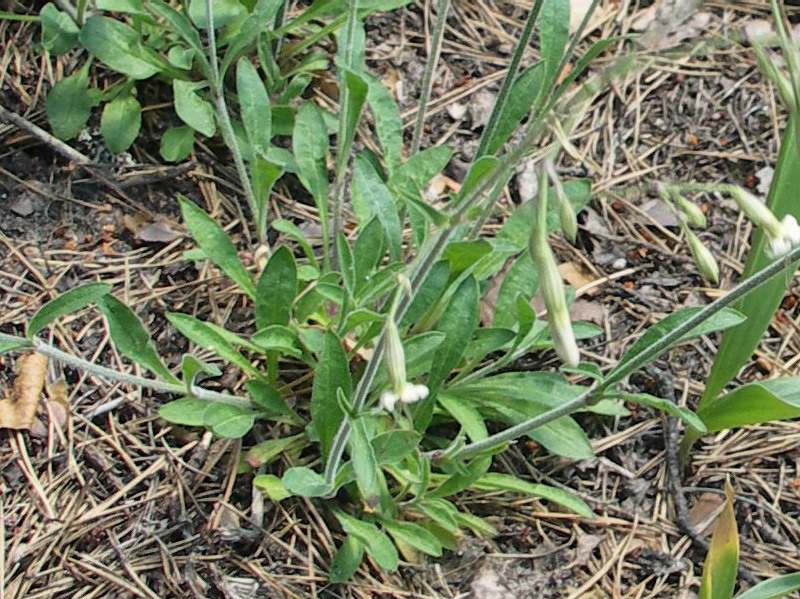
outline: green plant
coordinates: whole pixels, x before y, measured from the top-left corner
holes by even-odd
[[[678,311],[647,331],[608,373],[581,361],[575,340],[600,334],[598,327],[565,319],[567,298],[546,236],[560,228],[573,237],[576,214],[592,197],[589,180],[560,181],[551,163],[560,146],[541,142],[554,123],[568,133],[609,81],[634,67],[626,56],[570,89],[592,60],[619,39],[599,40],[566,71],[578,42],[568,34],[569,2],[545,0],[535,2],[473,163],[460,191],[436,207],[424,201],[420,191],[450,161],[450,148],[432,147],[403,158],[400,113],[388,91],[365,71],[363,16],[383,3],[319,1],[292,22],[297,31],[344,7],[344,13],[291,47],[281,37],[291,30],[274,24],[274,3],[189,3],[187,15],[155,0],[127,13],[132,23],[121,38],[134,62],[122,64],[90,40],[86,27],[115,27],[90,15],[79,29],[78,40],[109,66],[130,77],[166,76],[175,92],[177,114],[193,129],[213,136],[218,124],[239,170],[262,247],[257,273],[245,266],[225,229],[190,200],[179,198],[184,223],[199,247],[189,259],[212,261],[231,279],[252,308],[252,329],[235,332],[188,314],[168,313],[168,322],[196,346],[214,353],[213,364],[188,353],[172,369],[163,363],[140,319],[101,283],[79,287],[44,305],[31,321],[26,337],[0,335],[0,352],[32,349],[103,376],[182,397],[161,407],[160,416],[173,423],[205,427],[221,437],[244,437],[258,420],[288,426],[291,435],[259,443],[248,450],[243,468],[275,467],[270,473],[255,475],[253,483],[275,501],[294,496],[336,498],[329,504],[346,537],[331,566],[331,580],[347,580],[367,554],[380,568],[396,569],[400,551],[409,559],[455,547],[460,529],[493,535],[491,523],[457,508],[451,497],[466,489],[527,494],[560,504],[587,518],[591,508],[570,493],[492,470],[492,456],[525,435],[556,455],[577,459],[592,455],[590,440],[573,415],[584,410],[603,415],[627,415],[619,399],[665,410],[702,432],[706,426],[693,412],[650,394],[625,392],[620,386],[628,375],[683,340],[739,325],[744,318],[728,306],[785,271],[785,263],[773,262],[707,308]],[[337,116],[303,101],[282,126],[277,116],[273,42],[282,41],[282,56],[295,56],[332,31],[339,31],[336,64],[341,106]],[[101,309],[117,350],[155,375],[156,379],[125,375],[67,354],[36,337],[55,318],[94,303]],[[320,214],[323,242],[319,256],[293,223],[279,219],[268,224],[284,238],[273,248],[266,247],[266,199],[273,184],[287,171],[295,172]],[[542,150],[538,200],[519,207],[492,239],[480,238],[481,229],[514,169],[536,149]],[[550,372],[514,372],[510,367],[526,353],[554,348],[579,383]],[[246,397],[212,392],[198,385],[199,377],[220,375],[219,363],[237,365],[245,378]],[[366,107],[371,109],[382,156],[355,150],[355,130]],[[236,137],[223,75],[236,63],[235,89],[245,134]],[[65,19],[49,11],[57,33],[46,35],[55,49],[65,47],[75,33]],[[480,303],[486,299],[492,279],[502,277],[491,322],[480,323]],[[348,237],[339,225],[348,190],[356,222],[355,232]],[[523,53],[537,30],[541,59],[520,71]],[[530,304],[540,286],[548,309],[548,322],[540,321]],[[291,154],[272,145],[272,134],[290,136]],[[150,47],[156,27],[174,46]],[[664,192],[687,215],[692,212],[671,187]],[[68,84],[86,90],[89,66],[83,66],[78,80]],[[328,170],[331,130],[337,133],[331,178]],[[189,63],[168,63],[172,47],[190,59]],[[299,74],[282,74],[285,96]],[[310,374],[292,379],[283,373],[296,366]],[[262,71],[244,54],[256,48]],[[84,100],[81,120],[95,101]],[[298,389],[312,378],[310,395]],[[800,249],[793,249],[788,260],[800,258]],[[197,29],[207,32],[206,48]]]
[[[698,595],[699,599],[732,599],[734,595],[739,559],[739,540],[734,508],[734,492],[729,481],[725,483],[725,500],[714,531],[703,569],[700,589]],[[795,573],[769,579],[758,584],[746,591],[737,595],[735,599],[778,599],[800,589],[800,573]]]
[[[800,418],[800,398],[796,392],[800,377],[788,377],[746,384],[724,393],[726,387],[750,358],[777,311],[799,262],[787,260],[787,277],[779,277],[764,285],[758,293],[742,299],[735,308],[747,318],[742,325],[725,332],[697,409],[708,433],[774,420]],[[800,183],[800,149],[797,144],[797,128],[800,122],[800,50],[787,31],[778,3],[772,2],[777,32],[777,44],[785,56],[788,75],[776,66],[763,42],[754,42],[754,48],[762,73],[773,82],[789,112],[789,121],[781,143],[779,158],[764,209],[775,216],[755,232],[743,274],[745,280],[754,275],[773,259],[769,250],[775,250],[776,228],[783,227],[794,230],[800,217],[800,209],[795,198],[795,191]],[[700,431],[689,427],[684,438],[682,450],[685,458],[693,443],[701,436]]]

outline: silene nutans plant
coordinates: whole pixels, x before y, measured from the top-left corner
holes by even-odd
[[[405,5],[408,0],[316,0],[295,16],[278,0],[223,1],[96,0],[72,14],[48,3],[41,9],[42,45],[53,55],[76,51],[81,60],[73,73],[57,83],[46,100],[52,134],[67,141],[83,130],[95,109],[101,110],[100,132],[110,152],[126,151],[141,130],[140,82],[153,78],[171,87],[176,125],[162,134],[161,156],[179,162],[191,153],[196,139],[222,137],[240,180],[254,263],[246,266],[225,228],[188,198],[177,198],[185,225],[196,245],[185,259],[212,262],[231,280],[250,311],[248,329],[234,331],[182,312],[167,313],[168,323],[198,350],[185,353],[178,364],[166,364],[138,316],[101,281],[76,287],[38,309],[23,336],[0,335],[0,352],[34,350],[74,368],[157,392],[167,399],[158,412],[169,423],[206,428],[218,437],[243,438],[249,444],[241,470],[264,495],[276,503],[292,497],[321,498],[345,536],[329,569],[332,582],[348,580],[368,556],[379,569],[395,570],[401,562],[456,549],[464,530],[491,537],[496,531],[489,521],[461,509],[452,498],[467,489],[528,494],[592,519],[591,507],[571,492],[497,472],[492,458],[519,439],[532,439],[553,455],[576,460],[592,456],[592,443],[573,415],[625,416],[625,403],[647,404],[678,418],[685,424],[684,455],[700,435],[753,423],[800,416],[800,378],[778,378],[725,390],[762,336],[800,259],[800,229],[792,196],[800,171],[795,129],[799,118],[796,60],[786,60],[787,74],[770,57],[775,48],[792,57],[798,52],[781,25],[774,48],[756,47],[765,75],[774,80],[791,115],[767,202],[733,185],[654,182],[647,187],[675,211],[692,257],[708,283],[719,283],[719,265],[698,234],[707,224],[692,195],[714,192],[729,197],[757,228],[743,280],[708,306],[678,310],[647,330],[610,369],[582,360],[580,342],[603,334],[597,326],[569,319],[570,292],[562,281],[549,237],[555,233],[575,242],[578,212],[594,197],[590,179],[562,179],[557,167],[564,139],[615,79],[646,64],[629,38],[599,39],[578,55],[578,46],[597,0],[575,32],[569,30],[570,4],[567,0],[534,0],[469,170],[457,191],[437,204],[424,199],[423,189],[450,161],[452,150],[443,145],[421,149],[422,132],[450,0],[440,0],[413,133],[406,143],[398,106],[388,89],[365,68],[365,17]],[[626,378],[686,339],[726,330],[706,390],[696,412],[656,396],[625,391]],[[58,318],[93,305],[101,311],[117,351],[150,374],[139,377],[97,365],[59,349],[40,335]],[[270,193],[282,177],[296,178],[319,217],[320,240],[309,240],[293,221],[271,218]],[[535,197],[517,207],[492,237],[482,234],[508,181],[531,159],[539,180]],[[333,66],[338,86],[338,112],[326,110],[303,95],[316,72]],[[553,349],[562,372],[513,370],[521,356]],[[210,391],[201,382],[233,366],[242,374],[242,393]],[[119,77],[105,92],[90,87],[90,73],[99,63]],[[629,48],[620,57],[595,70],[593,61],[611,47]],[[378,154],[356,142],[357,129],[375,137]],[[492,284],[499,285],[488,320],[480,311]],[[314,49],[320,40],[335,40],[335,58]],[[267,440],[250,444],[253,426],[272,431]],[[537,315],[531,300],[540,292],[547,312]]]

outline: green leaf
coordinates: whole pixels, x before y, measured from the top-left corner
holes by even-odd
[[[775,314],[791,281],[791,276],[774,278],[759,287],[757,293],[751,293],[734,307],[746,317],[744,324],[724,334],[706,384],[706,388],[700,401],[701,407],[721,392],[751,357]],[[796,200],[796,193],[800,185],[800,155],[796,133],[799,115],[791,115],[785,130],[776,167],[766,204],[780,220],[788,213],[800,218],[800,207]],[[754,236],[742,276],[743,280],[750,277],[772,261],[763,254],[767,241],[764,231],[759,229]],[[787,264],[787,273],[795,273],[800,263]]]
[[[449,244],[442,256],[443,259],[449,263],[451,275],[460,274],[476,264],[482,258],[492,252],[492,246],[487,240],[472,240],[470,241],[457,241]]]
[[[632,361],[651,346],[697,313],[703,308],[697,307],[693,308],[687,308],[671,314],[649,328],[622,357],[615,368],[607,374],[606,381],[616,381],[619,372]],[[675,342],[672,346],[676,345],[687,340],[738,325],[744,321],[745,317],[737,311],[730,308],[725,308],[697,326],[688,333]],[[658,356],[653,356],[651,360],[655,360]],[[670,348],[665,348],[662,353]]]
[[[106,144],[111,152],[116,154],[127,150],[132,144],[138,135],[141,127],[141,106],[133,95],[121,95],[105,105],[101,119],[101,133]]]
[[[270,195],[275,184],[285,172],[284,167],[262,159],[256,156],[250,165],[250,171],[256,203],[256,210],[255,221],[260,238],[264,237],[267,225],[267,217],[269,206]]]
[[[467,527],[477,535],[487,538],[494,538],[498,533],[496,528],[484,519],[469,513],[458,512],[456,516],[459,525]]]
[[[426,499],[418,504],[423,513],[447,530],[454,533],[458,531],[457,515],[458,511],[451,503],[443,499]]]
[[[323,456],[327,457],[331,444],[343,418],[343,414],[338,404],[337,398],[337,389],[341,389],[347,398],[352,396],[352,382],[349,369],[349,364],[341,342],[334,333],[329,331],[325,334],[324,346],[315,374],[312,388],[311,411],[314,426],[320,441]]]
[[[67,13],[60,11],[53,3],[47,3],[41,9],[39,15],[42,28],[42,45],[54,56],[59,56],[74,48],[78,43],[80,30],[71,17]]]
[[[736,599],[780,599],[793,592],[800,589],[800,572],[773,578],[763,581],[750,589],[736,596]]]
[[[204,414],[207,408],[211,405],[208,401],[192,398],[182,398],[168,403],[161,406],[158,411],[160,417],[169,422],[185,426],[194,426],[199,427],[204,425]]]
[[[499,473],[488,473],[474,484],[474,488],[486,491],[506,491],[534,496],[551,501],[569,509],[582,516],[589,518],[594,518],[594,513],[583,500],[566,491],[545,485],[530,483],[513,476]]]
[[[270,500],[277,503],[293,495],[285,488],[281,479],[274,475],[270,474],[256,476],[253,480],[253,485],[258,489],[266,493]]]
[[[322,497],[328,494],[330,490],[325,480],[321,475],[307,467],[294,467],[288,469],[282,477],[282,481],[286,489],[294,495],[311,498],[314,497]]]
[[[236,80],[242,119],[249,140],[255,153],[267,161],[267,151],[271,144],[271,123],[270,100],[266,89],[257,71],[248,58],[241,58],[237,64]]]
[[[292,147],[299,171],[298,175],[302,183],[311,194],[321,215],[327,215],[328,177],[326,158],[328,153],[329,141],[327,130],[321,111],[313,102],[304,102],[297,112],[292,139]]]
[[[211,103],[201,98],[196,92],[198,88],[205,84],[183,81],[175,78],[173,85],[174,104],[176,112],[183,122],[207,137],[213,137],[216,133],[216,125],[214,109]]]
[[[370,441],[377,461],[379,465],[394,464],[399,462],[415,450],[418,446],[422,436],[415,431],[407,430],[391,430],[372,437]]]
[[[154,53],[144,47],[139,33],[127,24],[111,18],[92,14],[86,21],[80,33],[80,42],[88,51],[113,70],[135,79],[146,79],[161,71],[163,67],[158,64],[158,60]]]
[[[249,297],[255,298],[256,292],[250,273],[243,265],[233,244],[227,234],[218,223],[188,199],[182,196],[178,196],[184,221],[192,236],[203,250],[208,258],[218,265]]]
[[[31,338],[56,319],[68,314],[75,312],[100,299],[111,290],[111,286],[103,283],[89,283],[70,290],[64,293],[43,305],[34,315],[29,322],[26,335]]]
[[[147,14],[144,8],[143,0],[96,0],[95,3],[98,10],[113,12],[120,12],[128,14],[139,14],[137,15]]]
[[[13,351],[22,350],[32,348],[32,343],[27,339],[18,337],[11,335],[0,333],[0,355]]]
[[[228,25],[238,18],[245,10],[243,4],[237,0],[215,0],[211,3],[212,9],[212,14],[214,21],[214,28],[219,29]],[[190,0],[189,5],[188,14],[194,25],[200,29],[209,29],[209,21],[206,0]]]
[[[353,207],[360,226],[364,226],[376,216],[383,228],[391,255],[393,260],[399,260],[402,234],[402,227],[398,213],[398,208],[389,189],[383,182],[363,154],[359,154],[355,159],[352,189],[352,195]]]
[[[298,358],[302,358],[302,349],[296,331],[283,325],[269,325],[269,326],[256,332],[250,340],[255,344],[263,351],[277,351]]]
[[[204,49],[199,35],[196,29],[184,15],[167,4],[158,0],[150,0],[147,5],[159,16],[166,20],[191,48],[197,57],[206,62],[204,55]]]
[[[542,81],[544,73],[543,62],[538,62],[524,70],[513,83],[506,103],[498,118],[497,123],[486,145],[486,154],[494,154],[506,143],[524,118],[530,111],[533,104],[541,92]]]
[[[344,106],[340,107],[339,136],[337,140],[337,171],[340,177],[349,161],[353,142],[360,115],[367,96],[368,84],[357,72],[351,69],[360,68],[363,63],[364,41],[364,33],[363,26],[355,19],[345,30],[345,33],[353,33],[350,43],[340,47],[342,52],[355,54],[355,57],[345,58],[347,67],[340,66],[346,88],[346,93],[340,96],[340,105],[344,100]]]
[[[277,420],[281,420],[281,417],[285,417],[288,422],[299,425],[304,424],[304,422],[289,406],[286,400],[272,385],[265,381],[257,379],[251,379],[244,384],[251,399],[256,406],[268,416]]]
[[[46,112],[49,124],[54,135],[61,140],[67,140],[74,137],[84,129],[91,114],[91,110],[97,103],[97,98],[90,92],[88,87],[89,81],[88,74],[91,61],[87,61],[83,67],[72,75],[57,82],[48,94],[46,104]]]
[[[187,392],[191,393],[192,385],[194,385],[198,376],[202,373],[215,377],[222,376],[222,371],[216,365],[207,363],[189,354],[183,354],[181,361],[181,370],[184,381],[187,386]]]
[[[706,425],[708,434],[722,430],[777,420],[786,420],[800,417],[800,377],[784,377],[780,378],[743,385],[730,392],[707,401],[697,408],[698,415]]]
[[[191,127],[185,126],[171,128],[165,132],[161,139],[159,152],[162,158],[168,162],[178,162],[187,158],[192,152],[194,145],[194,131]]]
[[[682,420],[687,424],[702,434],[706,434],[706,427],[702,419],[694,412],[686,408],[681,407],[670,401],[644,393],[618,393],[614,395],[622,400],[649,406],[672,415]]]
[[[292,435],[294,436],[275,439],[269,439],[259,443],[248,450],[244,458],[246,462],[255,468],[262,465],[270,463],[285,453],[290,450],[296,450],[304,446],[308,440],[305,434]]]
[[[348,515],[336,509],[334,513],[346,534],[354,536],[363,544],[369,554],[382,569],[389,571],[395,571],[399,564],[399,557],[394,545],[386,534],[380,531],[374,524],[363,521]]]
[[[485,182],[488,178],[497,173],[497,168],[501,164],[500,160],[492,156],[481,156],[471,167],[456,197],[455,202],[460,203],[463,199],[471,194]]]
[[[158,375],[165,380],[172,383],[179,383],[162,362],[146,328],[133,311],[122,302],[110,294],[106,294],[97,300],[99,308],[106,318],[108,322],[110,336],[115,346],[122,354]]]
[[[472,276],[467,276],[455,291],[444,314],[435,328],[447,335],[439,348],[432,364],[428,385],[430,389],[431,395],[435,395],[443,383],[458,363],[471,339],[479,318],[478,305],[478,284]]]
[[[452,154],[452,149],[446,146],[434,146],[416,154],[397,168],[396,172],[390,177],[388,185],[394,192],[407,200],[418,201],[423,188],[435,175],[441,172],[448,163]]]
[[[272,254],[259,279],[256,291],[255,306],[256,325],[259,330],[273,324],[288,325],[291,317],[292,304],[298,292],[297,267],[294,256],[287,246],[282,245]]]
[[[491,456],[483,456],[475,459],[466,466],[454,474],[446,478],[439,486],[428,492],[425,496],[426,500],[448,497],[456,494],[470,487],[486,473],[491,465],[492,460]]]
[[[398,541],[411,546],[428,555],[438,557],[442,555],[442,546],[437,537],[421,526],[410,522],[385,519],[381,521],[384,528],[390,535]]]
[[[739,550],[739,542],[737,526],[734,510],[734,494],[730,484],[726,480],[725,489],[726,499],[714,531],[704,565],[700,588],[698,594],[699,599],[730,599],[733,595],[738,572]]]
[[[451,396],[446,393],[440,393],[437,399],[438,403],[456,420],[466,433],[471,442],[475,442],[480,441],[488,437],[488,433],[485,422],[479,411],[469,404],[460,400],[460,398]]]
[[[271,223],[274,230],[281,233],[288,235],[297,241],[306,256],[314,267],[319,267],[313,250],[302,231],[293,223],[285,219],[277,219]]]
[[[351,418],[350,455],[356,479],[357,486],[362,498],[370,505],[379,497],[386,484],[374,452],[367,429],[364,417]]]
[[[344,542],[335,555],[331,563],[329,575],[330,582],[334,584],[342,583],[350,579],[355,573],[362,562],[364,551],[364,545],[355,535],[347,535]]]
[[[375,122],[375,128],[383,153],[383,157],[388,171],[391,176],[402,162],[403,129],[401,116],[396,101],[382,81],[365,73],[361,73],[368,83],[367,100],[371,108]]]
[[[180,333],[200,347],[215,352],[225,361],[235,364],[250,375],[258,377],[262,374],[251,365],[250,361],[239,352],[222,336],[206,323],[190,315],[181,313],[167,313],[166,318]]]
[[[559,74],[557,71],[566,47],[569,36],[570,10],[570,0],[544,0],[540,16],[540,34],[541,54],[544,65],[544,82],[548,87],[554,85]]]
[[[255,415],[252,411],[239,407],[222,403],[215,403],[211,402],[203,415],[203,425],[220,438],[241,438],[252,429],[255,419]]]
[[[411,304],[399,324],[401,328],[409,326],[419,321],[432,307],[442,295],[447,286],[450,276],[449,266],[447,262],[441,261],[433,265],[428,275],[418,289],[415,294]]]

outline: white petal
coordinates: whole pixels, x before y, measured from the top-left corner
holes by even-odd
[[[399,398],[397,394],[391,391],[387,391],[381,394],[379,402],[381,407],[388,412],[393,412],[395,404]]]
[[[416,402],[419,398],[416,389],[415,385],[406,382],[403,387],[399,395],[400,397],[400,401],[407,404]]]
[[[423,400],[427,398],[429,394],[429,390],[427,386],[422,384],[418,384],[420,385],[415,385],[415,389],[416,389],[419,400]]]
[[[782,223],[784,238],[788,240],[794,248],[800,244],[800,227],[796,218],[792,215],[787,215],[783,218]]]
[[[789,240],[783,237],[776,238],[770,238],[765,253],[770,259],[776,259],[785,256],[791,249],[791,244]]]

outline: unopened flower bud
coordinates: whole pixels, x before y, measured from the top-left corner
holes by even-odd
[[[695,227],[703,229],[707,227],[707,223],[705,215],[699,207],[682,196],[676,193],[673,197],[682,213],[686,216],[688,223]]]
[[[719,280],[719,268],[716,260],[711,252],[691,230],[685,228],[688,244],[692,254],[703,276],[713,285],[717,285]]]
[[[563,283],[550,247],[545,237],[534,231],[529,244],[529,252],[539,274],[539,284],[547,311],[547,316],[556,352],[563,362],[570,367],[576,367],[580,360],[580,353],[576,343],[567,306]]]

